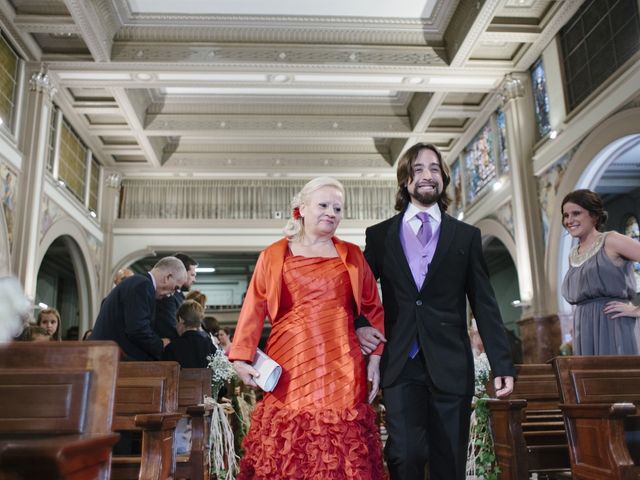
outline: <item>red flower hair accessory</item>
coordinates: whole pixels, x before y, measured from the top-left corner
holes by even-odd
[[[299,207],[294,207],[292,213],[293,219],[297,220],[301,218],[301,216]]]

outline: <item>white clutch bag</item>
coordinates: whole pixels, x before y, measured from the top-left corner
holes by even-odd
[[[257,349],[252,366],[261,374],[257,377],[254,377],[254,380],[259,387],[266,392],[270,392],[274,389],[278,382],[282,372],[282,367],[276,362],[261,350]]]

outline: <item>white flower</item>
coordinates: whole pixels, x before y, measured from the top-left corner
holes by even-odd
[[[221,349],[217,349],[214,355],[209,355],[207,358],[209,361],[208,367],[212,370],[212,384],[216,385],[220,385],[230,380],[235,374],[235,372],[231,363]]]
[[[6,276],[0,278],[0,342],[12,340],[15,336],[19,335],[23,326],[23,322],[22,317],[26,316],[32,307],[31,303],[25,296],[19,281],[14,277]]]
[[[475,380],[475,396],[479,398],[483,396],[486,392],[486,383],[489,379],[491,371],[490,365],[487,356],[484,352],[474,358]]]

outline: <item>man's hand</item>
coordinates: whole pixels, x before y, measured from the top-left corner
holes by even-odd
[[[514,385],[514,378],[511,376],[499,376],[494,378],[494,385],[497,398],[506,398],[512,393]]]
[[[371,355],[368,360],[367,371],[367,382],[369,387],[368,398],[368,402],[372,403],[375,398],[380,386],[380,372],[379,368],[381,356],[377,355]]]
[[[364,354],[367,355],[371,354],[377,347],[381,342],[386,342],[387,340],[381,332],[375,328],[370,326],[364,326],[356,329],[356,335],[360,344],[361,349]]]

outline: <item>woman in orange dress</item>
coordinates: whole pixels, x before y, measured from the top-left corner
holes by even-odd
[[[273,324],[265,352],[283,367],[282,375],[275,389],[264,396],[252,415],[250,429],[243,443],[245,453],[240,465],[239,480],[330,480],[337,479],[378,480],[386,478],[382,463],[381,444],[375,421],[376,415],[370,404],[379,388],[379,367],[382,344],[367,358],[363,355],[355,333],[354,320],[359,315],[365,316],[374,327],[383,332],[383,313],[376,282],[358,246],[340,240],[334,236],[343,214],[344,189],[336,179],[321,177],[310,181],[292,201],[293,215],[285,229],[286,237],[266,248],[260,255],[240,313],[238,324],[229,356],[239,376],[246,384],[255,386],[254,378],[258,373],[251,365],[266,317]]]

